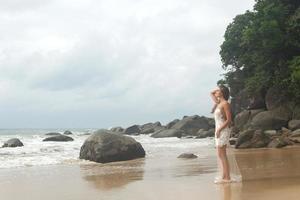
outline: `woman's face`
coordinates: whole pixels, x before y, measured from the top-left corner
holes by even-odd
[[[215,91],[215,96],[218,97],[222,97],[222,93],[220,89],[221,88],[217,88],[216,93]]]

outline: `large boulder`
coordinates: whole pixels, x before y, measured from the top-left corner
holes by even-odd
[[[199,157],[198,156],[192,153],[184,153],[180,154],[177,158],[182,158],[191,159]]]
[[[63,142],[71,141],[75,140],[73,138],[66,135],[59,135],[55,136],[52,136],[44,139],[43,141],[48,141]]]
[[[254,116],[252,120],[251,119],[250,127],[254,129],[272,130],[272,129],[276,130],[280,130],[282,126],[283,127],[287,127],[287,124],[289,120],[283,116],[278,115],[276,112],[270,111],[263,111]]]
[[[273,139],[268,145],[269,148],[281,148],[285,146],[289,145],[290,142],[288,138],[283,136],[279,136],[281,137],[277,137],[273,138]]]
[[[288,123],[288,128],[292,130],[300,129],[300,120],[290,120]]]
[[[159,130],[155,132],[151,135],[151,137],[156,138],[172,137],[176,137],[181,138],[184,133],[185,132],[179,129],[175,129],[171,128],[173,129],[165,129]]]
[[[264,109],[266,105],[265,104],[264,95],[265,97],[265,91],[260,91],[255,94],[249,94],[246,89],[243,89],[238,92],[233,92],[233,95],[231,101],[231,106],[233,117],[237,116],[235,115],[237,114],[244,110],[259,109]]]
[[[129,127],[128,127],[124,130],[124,134],[131,135],[139,135],[141,132],[141,130],[139,126],[137,125],[133,125]]]
[[[200,129],[199,129],[197,133],[197,137],[195,138],[203,138],[210,137],[214,137],[215,133],[215,129],[213,128],[212,128],[208,130]]]
[[[210,127],[209,122],[207,118],[203,116],[193,115],[195,116],[189,116],[185,117],[172,126],[172,129],[178,129],[184,131],[185,134],[188,135],[193,135],[193,136],[197,135],[198,130],[201,129],[209,130]]]
[[[234,118],[234,126],[240,131],[247,130],[245,129],[249,128],[251,121],[252,120],[254,116],[263,111],[266,111],[263,109],[256,109],[254,110],[244,110],[236,115]]]
[[[139,133],[144,134],[148,134],[153,133],[158,130],[163,129],[165,128],[161,125],[161,123],[160,122],[157,122],[153,123],[147,123],[140,126],[141,132]]]
[[[266,147],[270,141],[271,140],[269,136],[265,135],[263,131],[259,129],[258,130],[250,129],[248,130],[246,130],[241,133],[236,141],[235,146],[235,148],[257,148]]]
[[[22,142],[17,138],[14,138],[10,139],[4,143],[2,147],[4,148],[5,147],[19,147],[24,146]]]
[[[167,130],[168,129],[172,128],[172,126],[176,124],[176,123],[180,121],[179,119],[175,119],[173,120],[167,124],[166,125]]]
[[[120,161],[129,160],[137,158],[145,157],[145,151],[140,143],[135,140],[134,138],[107,130],[103,129],[99,129],[86,139],[80,150],[80,159],[84,159],[97,162],[104,163],[116,161]]]

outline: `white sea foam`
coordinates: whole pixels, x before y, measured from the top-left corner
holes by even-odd
[[[18,138],[22,141],[24,145],[23,147],[7,148],[0,148],[0,169],[3,168],[24,167],[42,165],[64,164],[85,163],[90,163],[79,159],[80,148],[85,140],[89,135],[85,135],[86,131],[71,131],[75,134],[69,135],[75,140],[70,142],[43,142],[42,140],[47,137],[46,133],[51,131],[39,130],[33,130],[34,135],[22,130],[17,130],[14,135],[12,131],[9,134],[3,135],[4,131],[0,132],[0,146],[9,139],[14,138]],[[167,156],[174,154],[182,153],[189,150],[212,145],[212,140],[208,138],[204,139],[188,139],[171,137],[173,138],[153,138],[148,135],[131,136],[142,144],[146,152],[146,156],[150,157],[157,156]],[[55,131],[59,132],[63,133],[60,131]]]

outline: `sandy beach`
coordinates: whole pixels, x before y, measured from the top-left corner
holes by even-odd
[[[215,153],[215,149],[210,147],[191,148],[189,151],[194,153],[200,157],[193,159],[180,159],[175,156],[147,156],[141,159],[103,164],[98,164],[89,162],[83,163],[70,162],[65,164],[27,167],[4,169],[0,169],[0,189],[1,199],[14,200],[24,199],[37,200],[43,199],[46,200],[58,199],[64,200],[97,199],[101,200],[136,199],[151,200],[158,199],[171,200],[178,199],[200,200],[198,199],[220,200],[244,200],[261,199],[266,200],[270,199],[274,200],[286,198],[290,200],[294,200],[299,199],[300,193],[299,187],[300,181],[300,148],[296,146],[293,146],[280,149],[244,149],[240,150],[232,149],[235,155],[243,177],[243,183],[220,184],[220,185],[212,183],[217,169]]]

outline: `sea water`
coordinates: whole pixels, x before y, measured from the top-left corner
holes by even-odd
[[[45,133],[54,132],[62,133],[66,130],[60,129],[0,129],[0,145],[2,146],[4,142],[12,138],[19,138],[25,146],[12,148],[0,148],[0,169],[6,168],[27,167],[41,165],[67,164],[80,163],[89,163],[89,161],[79,159],[80,149],[86,138],[98,129],[69,129],[73,134],[68,136],[73,137],[74,141],[66,142],[43,142],[43,139],[50,137]],[[206,148],[213,148],[213,139],[211,138],[198,139],[190,138],[179,138],[175,137],[163,138],[153,138],[148,135],[128,136],[132,137],[142,145],[146,153],[146,157],[150,158],[156,156],[161,158],[171,156],[177,156],[182,153],[191,152],[196,149],[203,149],[200,154],[198,150],[198,156],[203,157],[208,156],[204,153]]]

